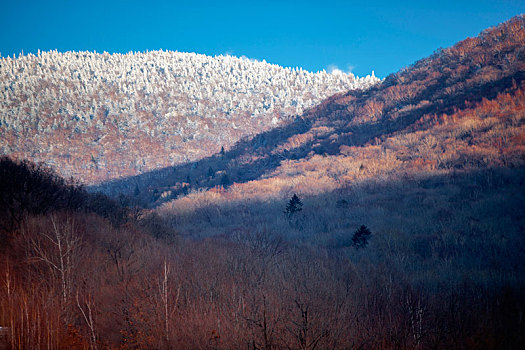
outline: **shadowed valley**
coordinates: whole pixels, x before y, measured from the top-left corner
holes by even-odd
[[[265,125],[256,136],[244,135],[237,143],[214,144],[215,150],[172,166],[87,187],[73,179],[65,180],[46,166],[2,156],[0,164],[0,348],[113,349],[520,349],[525,341],[525,212],[524,203],[525,169],[525,17],[521,15],[423,59],[367,88],[339,93],[276,126]],[[145,157],[156,150],[143,149]],[[190,147],[206,147],[208,141]]]

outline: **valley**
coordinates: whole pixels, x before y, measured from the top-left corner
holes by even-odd
[[[123,55],[45,52],[2,61],[1,130],[0,187],[0,326],[7,328],[5,347],[9,349],[424,349],[520,349],[525,340],[525,263],[525,17],[520,15],[418,61],[380,80],[372,75],[361,79],[347,74],[312,73],[229,56],[215,57],[161,51]],[[198,74],[178,71],[186,66]],[[177,57],[181,66],[169,63]]]

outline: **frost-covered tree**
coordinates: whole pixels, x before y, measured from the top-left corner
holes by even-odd
[[[315,73],[227,55],[213,56],[167,51],[155,51],[120,54],[85,52],[70,52],[60,53],[56,51],[0,58],[0,146],[0,152],[56,165],[66,176],[74,175],[89,182],[133,174],[143,171],[193,160],[219,152],[221,145],[230,146],[243,137],[277,126],[334,93],[372,86],[378,79],[372,76],[361,78],[348,74],[330,74],[324,71]],[[91,157],[96,158],[101,166],[97,169],[92,166]],[[145,161],[139,168],[133,165],[139,157]],[[142,151],[145,147],[153,152],[145,156]]]

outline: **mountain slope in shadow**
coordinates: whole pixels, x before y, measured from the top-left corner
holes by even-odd
[[[352,147],[364,148],[375,145],[383,145],[385,141],[399,140],[412,132],[416,139],[412,144],[417,145],[422,132],[430,133],[453,147],[455,141],[445,134],[470,118],[481,118],[479,123],[486,123],[485,119],[493,117],[512,101],[513,107],[507,110],[506,115],[519,115],[512,123],[498,118],[498,133],[486,134],[491,128],[477,128],[467,146],[474,148],[477,139],[487,138],[495,142],[503,135],[499,132],[507,126],[513,128],[506,142],[505,147],[519,153],[524,143],[522,136],[523,120],[518,118],[522,113],[523,95],[525,79],[525,17],[518,16],[498,26],[486,30],[477,37],[466,39],[447,49],[441,50],[386,78],[382,83],[365,90],[350,91],[344,94],[334,95],[286,125],[260,134],[252,138],[242,140],[229,150],[188,164],[167,168],[124,179],[108,182],[92,188],[113,195],[126,195],[129,200],[148,206],[155,206],[185,194],[191,190],[208,189],[216,187],[227,187],[233,183],[244,183],[269,176],[285,162],[301,160],[306,162],[317,155],[328,156],[339,156]],[[434,161],[439,153],[434,146],[432,155],[426,155],[422,162]],[[396,155],[400,160],[403,156],[401,151]]]

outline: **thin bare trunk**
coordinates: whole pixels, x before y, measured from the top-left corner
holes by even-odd
[[[162,296],[164,309],[165,327],[165,334],[166,344],[169,344],[169,324],[168,303],[168,281],[169,267],[168,267],[166,259],[164,261],[164,270],[162,286]]]
[[[77,305],[90,331],[90,349],[99,349],[96,341],[96,337],[95,322],[94,322],[92,309],[93,307],[93,303],[92,299],[88,296],[88,301],[84,301],[85,306],[86,310],[81,306],[79,299],[78,292],[76,296]]]

